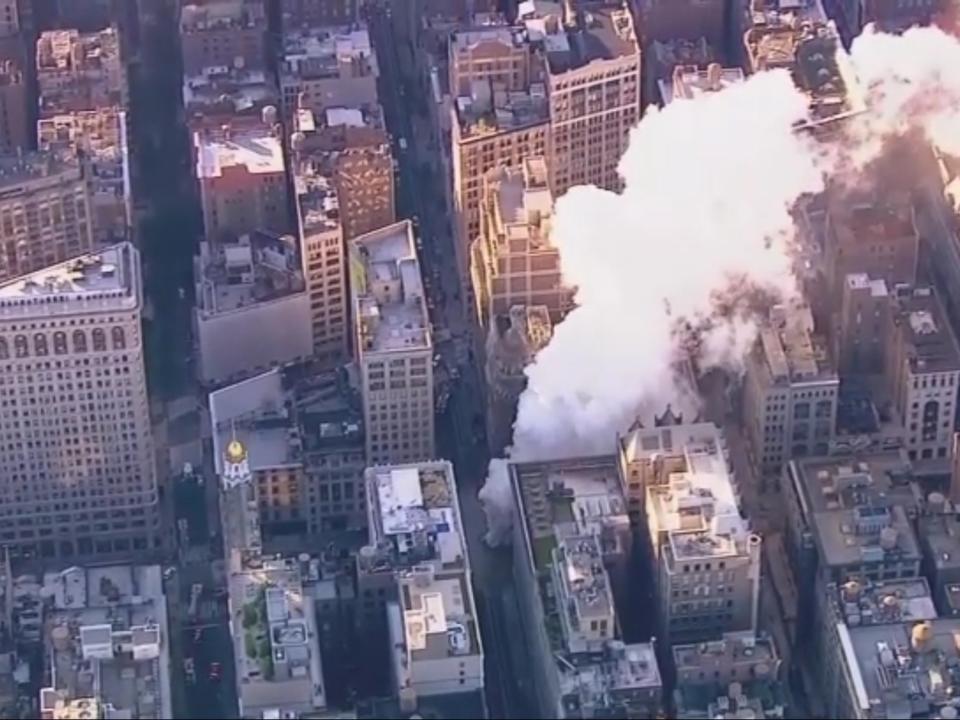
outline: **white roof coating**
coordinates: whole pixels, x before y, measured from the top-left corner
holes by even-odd
[[[383,520],[384,533],[391,534],[409,532],[417,523],[416,515],[424,513],[422,491],[420,486],[419,471],[416,467],[394,469],[377,477],[378,493]]]
[[[267,128],[253,130],[235,131],[228,136],[223,134],[215,136],[206,135],[201,131],[195,133],[194,142],[197,152],[196,175],[201,179],[222,177],[224,168],[243,166],[250,174],[281,174],[284,170],[284,164],[281,143]]]
[[[334,126],[345,125],[353,127],[364,127],[366,124],[361,110],[356,108],[351,108],[335,107],[326,110],[326,121],[328,126]]]

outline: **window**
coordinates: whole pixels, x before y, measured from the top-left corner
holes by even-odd
[[[73,348],[75,353],[83,353],[87,352],[87,343],[86,336],[83,330],[77,330],[73,331]]]
[[[4,360],[9,359],[9,350],[7,342],[5,338],[0,338],[0,359]]]
[[[111,334],[112,348],[115,350],[121,350],[126,348],[124,328],[116,326],[111,329]]]
[[[21,334],[16,336],[14,341],[15,355],[18,358],[24,358],[29,355],[29,351],[27,337]]]
[[[54,334],[53,341],[55,355],[63,355],[68,353],[67,346],[66,333],[59,331]]]
[[[97,328],[92,331],[92,339],[93,349],[95,352],[100,351],[106,351],[106,334],[102,328]]]
[[[37,333],[34,337],[34,342],[35,354],[38,356],[46,356],[48,353],[48,348],[47,339],[45,335],[41,333]]]

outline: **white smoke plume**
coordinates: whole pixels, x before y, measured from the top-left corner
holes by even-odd
[[[577,307],[556,329],[552,339],[527,370],[528,386],[519,403],[511,459],[541,459],[612,452],[615,437],[639,416],[645,420],[684,394],[673,370],[678,346],[677,318],[712,319],[701,345],[709,362],[738,365],[757,334],[749,314],[717,314],[717,295],[738,284],[772,291],[784,298],[796,293],[791,254],[794,227],[790,212],[799,197],[822,190],[826,177],[858,168],[878,156],[887,138],[918,129],[948,149],[951,139],[960,151],[960,132],[948,137],[949,124],[959,122],[956,99],[960,97],[960,43],[936,29],[923,29],[898,37],[869,33],[853,45],[853,65],[867,90],[868,112],[856,118],[853,136],[827,146],[794,129],[807,115],[808,101],[784,71],[763,72],[721,92],[672,103],[660,112],[648,113],[634,131],[619,168],[626,185],[621,196],[592,187],[576,187],[557,201],[552,238],[560,250],[565,281],[577,288]],[[504,466],[497,464],[480,494],[488,516],[488,543],[507,541],[513,513],[513,500]]]

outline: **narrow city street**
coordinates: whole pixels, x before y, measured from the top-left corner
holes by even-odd
[[[517,640],[523,637],[512,588],[511,551],[490,549],[484,544],[485,518],[477,494],[485,478],[489,458],[483,438],[475,430],[477,417],[482,417],[483,407],[479,374],[468,350],[470,329],[463,303],[465,294],[460,286],[450,220],[444,202],[443,180],[430,170],[429,154],[433,134],[418,94],[423,91],[413,77],[409,55],[398,50],[388,17],[380,10],[370,8],[370,28],[380,60],[381,97],[399,165],[398,216],[417,218],[421,242],[420,257],[431,300],[434,332],[449,331],[450,340],[438,344],[438,352],[447,367],[455,368],[449,403],[437,421],[438,453],[454,462],[466,536],[470,554],[485,651],[488,715],[499,718],[532,717],[532,709],[524,698],[524,688],[531,689],[522,643]]]

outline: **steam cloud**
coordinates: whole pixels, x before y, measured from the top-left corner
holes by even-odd
[[[702,368],[711,365],[737,366],[756,337],[755,315],[744,298],[758,292],[788,298],[798,292],[791,268],[795,230],[790,211],[800,196],[822,190],[826,179],[860,169],[879,156],[886,140],[917,130],[946,151],[960,153],[960,102],[960,43],[937,29],[914,29],[898,37],[868,31],[854,43],[851,60],[866,93],[869,111],[851,121],[847,137],[827,144],[793,128],[807,117],[809,103],[785,71],[762,72],[724,91],[672,103],[660,112],[648,113],[634,130],[619,168],[626,185],[621,196],[589,186],[575,188],[557,201],[552,238],[560,251],[565,282],[577,288],[577,304],[527,370],[528,385],[519,402],[511,459],[537,460],[612,452],[615,436],[639,416],[645,420],[671,402],[675,406],[695,402],[675,366],[684,341],[694,339]],[[480,494],[488,519],[488,543],[507,542],[513,518],[513,501],[504,460],[495,460]]]

